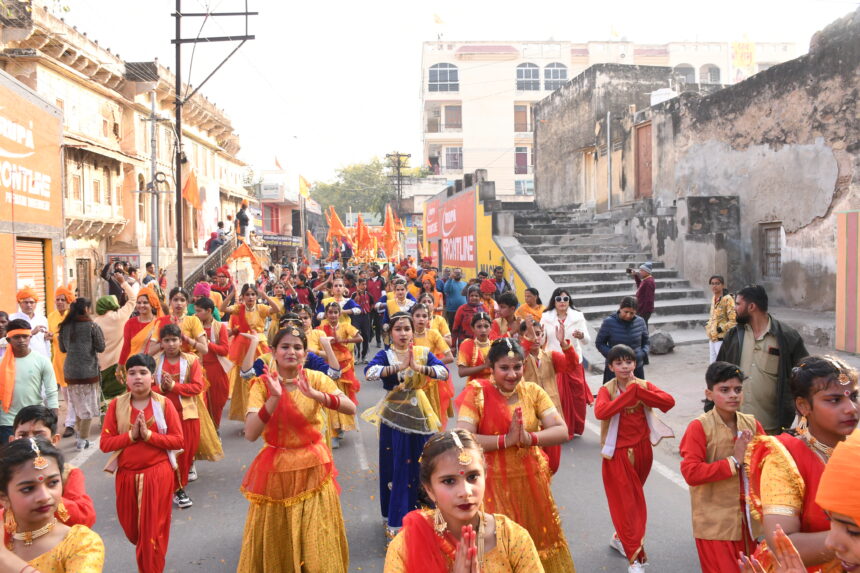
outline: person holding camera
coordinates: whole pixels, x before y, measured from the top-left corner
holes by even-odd
[[[126,263],[118,260],[114,260],[108,262],[103,268],[100,275],[108,284],[108,295],[112,295],[116,296],[120,307],[124,306],[128,299],[122,285],[125,281],[125,277],[127,273]]]

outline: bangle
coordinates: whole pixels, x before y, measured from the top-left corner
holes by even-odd
[[[503,434],[498,436],[497,443],[497,449],[500,450],[506,449],[506,435]]]
[[[735,456],[732,455],[728,457],[728,458],[734,465],[736,468],[740,468],[740,465],[738,461],[735,457]]]
[[[331,393],[326,393],[326,399],[328,404],[327,407],[333,410],[338,410],[340,406],[340,400],[339,396]]]
[[[258,412],[258,418],[264,423],[262,424],[267,424],[271,418],[271,414],[268,410],[264,404],[262,408]]]
[[[529,435],[531,439],[531,446],[537,446],[538,444],[538,436],[536,432],[530,432]]]

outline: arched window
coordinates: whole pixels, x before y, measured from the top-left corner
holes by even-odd
[[[429,77],[428,88],[430,92],[459,92],[459,86],[458,68],[452,64],[446,63],[439,63],[431,66],[429,70]]]
[[[524,63],[517,66],[516,73],[516,89],[519,91],[540,91],[540,70],[537,65],[530,63]]]
[[[692,65],[686,64],[681,64],[674,67],[674,74],[682,79],[689,84],[693,84],[696,82],[695,75],[695,70]]]
[[[544,90],[553,91],[563,86],[567,81],[567,67],[563,64],[556,62],[547,65],[544,69]]]
[[[721,72],[719,67],[713,64],[705,64],[700,69],[699,75],[701,83],[706,84],[721,84]]]

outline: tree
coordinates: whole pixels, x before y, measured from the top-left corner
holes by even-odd
[[[343,220],[350,209],[354,212],[366,212],[383,214],[385,210],[385,205],[395,199],[393,189],[385,172],[386,166],[378,157],[366,163],[358,163],[350,165],[338,170],[336,179],[333,183],[317,182],[312,186],[311,196],[325,209],[332,205]]]

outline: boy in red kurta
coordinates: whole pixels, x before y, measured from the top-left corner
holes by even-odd
[[[101,434],[100,445],[103,452],[114,452],[104,470],[116,474],[117,513],[119,521],[128,539],[136,545],[136,555],[139,572],[160,573],[164,568],[170,530],[175,459],[172,452],[183,447],[183,438],[179,415],[170,401],[152,391],[155,368],[154,358],[138,353],[129,358],[125,365],[127,370],[126,382],[129,392],[114,399],[109,405]]]
[[[208,409],[216,428],[219,428],[223,410],[229,396],[229,372],[232,368],[232,364],[227,357],[229,349],[228,327],[213,317],[213,313],[215,306],[213,301],[207,297],[203,297],[195,303],[195,313],[203,325],[208,341],[208,352],[202,357],[202,363],[206,378],[210,384],[206,395]]]
[[[196,355],[183,353],[180,350],[182,343],[180,327],[175,324],[169,324],[161,328],[159,336],[163,353],[157,358],[155,375],[156,383],[153,390],[163,395],[172,403],[182,420],[183,445],[182,452],[177,455],[176,490],[173,502],[183,510],[194,504],[183,488],[188,484],[189,469],[194,461],[200,441],[200,426],[197,396],[203,392],[205,387],[201,365]]]
[[[86,492],[84,473],[78,468],[66,463],[63,470],[63,491],[61,503],[55,514],[59,521],[69,526],[80,524],[92,528],[96,520],[96,514],[93,501]],[[13,423],[13,434],[9,441],[14,440],[41,437],[57,445],[62,437],[57,432],[57,418],[53,411],[41,405],[23,407],[17,414]]]
[[[743,397],[743,374],[735,364],[718,361],[710,364],[706,372],[706,397],[715,407],[691,422],[682,438],[680,452],[682,457],[681,471],[690,488],[692,512],[692,527],[703,573],[717,573],[736,570],[739,552],[751,555],[756,546],[752,539],[746,515],[745,490],[739,477],[747,446],[754,435],[764,434],[763,428],[752,415],[739,412]]]
[[[656,418],[650,409],[657,408],[665,413],[675,405],[674,398],[649,382],[635,378],[636,356],[630,346],[616,345],[608,353],[607,362],[615,377],[600,388],[594,407],[596,418],[601,419],[602,475],[612,521],[617,530],[610,543],[611,547],[624,554],[629,563],[628,572],[640,572],[647,559],[644,547],[647,513],[643,487],[650,471],[653,459],[652,445],[656,445],[664,437],[673,437],[672,431]]]

